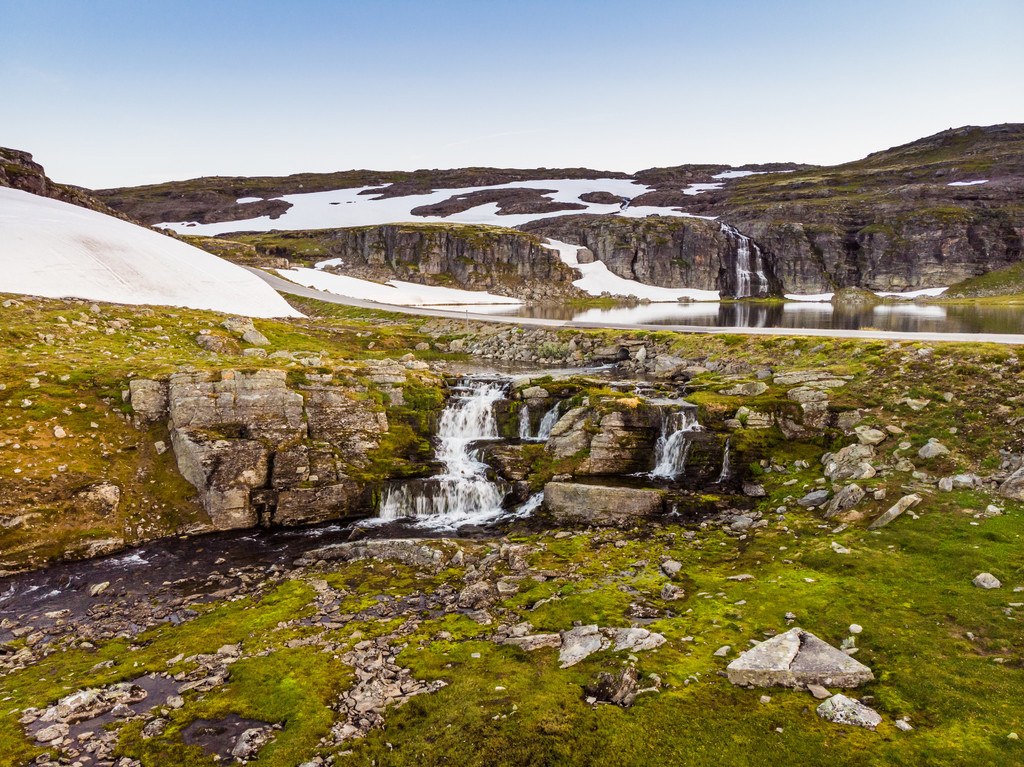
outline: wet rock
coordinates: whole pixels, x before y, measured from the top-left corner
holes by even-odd
[[[663,502],[661,493],[655,490],[589,485],[561,482],[550,482],[544,486],[544,507],[559,524],[588,524],[602,526],[628,525],[642,518],[662,513]]]
[[[352,561],[366,559],[398,562],[409,566],[420,567],[436,572],[442,571],[461,549],[453,544],[440,542],[429,543],[416,539],[381,539],[379,540],[351,541],[310,550],[302,557],[296,561],[296,565],[308,565],[320,560],[331,561]]]
[[[920,503],[923,498],[917,494],[911,494],[902,497],[891,507],[868,526],[869,531],[879,529],[890,523],[908,509],[913,507]]]
[[[872,709],[859,702],[840,693],[833,696],[822,703],[816,709],[818,716],[828,721],[839,724],[862,727],[873,731],[882,720],[880,715]]]
[[[746,651],[726,667],[729,682],[737,685],[803,687],[812,684],[824,686],[853,687],[875,679],[870,669],[840,650],[828,644],[801,628],[793,628]]]
[[[638,687],[638,676],[635,667],[627,666],[615,675],[605,672],[600,672],[594,680],[584,688],[586,695],[600,701],[611,703],[626,708],[630,707],[636,698]]]
[[[273,731],[268,727],[246,729],[238,738],[231,754],[237,761],[242,762],[253,759],[270,739]]]

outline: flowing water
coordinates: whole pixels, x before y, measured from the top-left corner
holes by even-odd
[[[380,504],[379,517],[383,522],[406,518],[415,518],[433,526],[451,526],[485,520],[500,515],[507,490],[507,485],[488,479],[488,467],[479,458],[479,442],[499,439],[493,407],[496,402],[506,396],[505,386],[491,381],[465,379],[455,392],[442,414],[437,435],[435,458],[444,466],[441,473],[425,480],[413,480],[392,484],[385,491]]]
[[[721,224],[722,230],[736,246],[736,286],[735,297],[740,298],[764,295],[768,292],[769,284],[763,269],[761,252],[759,246],[748,237],[742,234],[735,228],[726,224]]]
[[[732,475],[730,459],[731,438],[726,440],[724,448],[721,472],[715,484],[720,484],[730,479]]]
[[[519,412],[518,428],[519,438],[524,441],[545,442],[550,436],[552,430],[560,415],[560,403],[556,402],[544,415],[538,426],[536,435],[532,434],[529,409],[528,405],[523,404]]]
[[[655,466],[649,474],[650,477],[673,480],[684,472],[693,434],[702,428],[698,422],[695,408],[689,407],[681,410],[663,412],[661,432],[655,446]]]

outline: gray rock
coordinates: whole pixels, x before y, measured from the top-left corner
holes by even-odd
[[[479,581],[476,583],[472,584],[461,591],[458,597],[458,606],[465,609],[483,609],[493,604],[498,598],[498,594],[495,585],[487,581]]]
[[[254,328],[252,328],[245,331],[242,336],[243,341],[254,346],[264,347],[270,345],[270,340],[262,333]]]
[[[661,599],[665,601],[675,601],[681,599],[685,596],[685,592],[683,588],[671,583],[665,583],[662,588],[660,594]]]
[[[667,577],[673,577],[680,572],[682,568],[682,564],[678,561],[669,559],[661,563],[661,569]]]
[[[832,693],[823,686],[815,684],[806,685],[808,690],[816,699],[822,700],[831,697]]]
[[[562,645],[562,636],[559,634],[537,634],[518,637],[509,637],[502,640],[502,644],[517,646],[525,651],[530,652],[538,649],[547,647],[558,648]]]
[[[879,529],[890,523],[908,509],[913,507],[920,503],[923,498],[917,494],[911,494],[902,497],[891,507],[868,526],[869,531]]]
[[[826,507],[824,513],[824,518],[829,519],[856,506],[865,497],[865,491],[856,484],[849,484],[840,490],[829,502]]]
[[[853,430],[861,444],[876,445],[888,438],[886,432],[880,430],[869,426],[858,426]]]
[[[996,577],[989,573],[983,572],[975,577],[972,582],[975,587],[986,589],[996,589],[1001,587],[1001,582]]]
[[[826,489],[819,489],[808,493],[797,501],[798,504],[806,508],[811,508],[819,506],[827,501],[831,493]]]
[[[804,687],[811,684],[824,686],[853,687],[874,679],[871,670],[845,653],[821,640],[809,632],[797,627],[764,642],[743,653],[727,667],[727,675],[730,682],[737,685]]]
[[[135,414],[137,425],[147,425],[162,420],[167,416],[168,406],[168,383],[164,381],[159,381],[147,379],[134,379],[129,382],[130,402]]]
[[[602,486],[560,482],[549,482],[544,487],[544,507],[559,524],[588,524],[602,526],[628,525],[639,519],[661,513],[663,509],[662,493],[654,490]]]
[[[453,544],[440,542],[428,542],[417,539],[378,539],[372,540],[344,542],[310,550],[296,561],[296,565],[311,564],[320,560],[331,561],[355,561],[365,559],[396,562],[414,567],[420,567],[436,573],[446,568],[462,550]]]
[[[948,454],[949,450],[936,439],[932,437],[918,452],[919,457],[923,459],[929,459]]]
[[[270,740],[271,730],[267,727],[259,727],[245,730],[238,738],[234,747],[231,752],[233,757],[239,761],[247,761],[253,759],[263,747]]]
[[[752,397],[757,396],[767,391],[768,386],[764,383],[759,381],[757,382],[750,382],[737,384],[726,389],[720,391],[719,394],[730,396]]]
[[[816,710],[819,717],[831,722],[839,724],[862,727],[873,731],[883,721],[878,713],[856,700],[839,693],[821,703]]]
[[[1013,500],[1024,501],[1024,465],[1022,467],[1009,476],[1000,486],[998,491],[1000,496]]]
[[[593,653],[610,647],[611,642],[601,634],[596,624],[592,624],[574,628],[561,634],[562,640],[559,656],[560,668],[571,667]]]
[[[871,464],[875,457],[875,450],[871,445],[855,444],[843,448],[830,456],[825,465],[825,476],[835,481],[866,479],[873,477],[876,473]]]

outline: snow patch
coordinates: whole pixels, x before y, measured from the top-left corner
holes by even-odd
[[[0,291],[56,298],[69,297],[132,305],[165,305],[217,311],[255,317],[301,316],[285,300],[257,276],[236,265],[170,237],[102,213],[19,190],[0,187]]]
[[[682,190],[683,194],[690,195],[696,195],[701,194],[707,191],[722,189],[723,183],[719,182],[717,183],[693,183]]]
[[[522,302],[518,299],[491,294],[484,291],[471,291],[435,286],[429,286],[394,280],[384,284],[308,268],[301,267],[289,270],[281,269],[276,270],[279,275],[298,284],[338,295],[393,305],[414,306],[484,305],[489,304],[519,306]]]
[[[834,293],[804,294],[787,293],[783,295],[788,300],[800,302],[830,302],[834,296]]]
[[[236,204],[244,204],[258,202],[262,201],[263,198],[257,197],[244,197],[236,199]]]
[[[948,290],[948,287],[938,287],[902,292],[876,292],[877,296],[884,297],[915,298],[925,296],[932,297],[936,297]]]
[[[971,181],[962,181],[950,182],[946,185],[951,186],[970,186],[984,184],[988,183],[988,180],[973,180]]]

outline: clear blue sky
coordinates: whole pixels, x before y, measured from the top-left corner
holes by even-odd
[[[30,150],[56,180],[97,188],[221,174],[256,175],[357,168],[398,169],[492,165],[506,167],[581,166],[630,171],[652,166],[699,162],[843,162],[953,126],[1024,121],[1024,3],[1019,0],[848,0],[844,2],[603,0],[365,0],[250,0],[0,0],[0,145]]]

